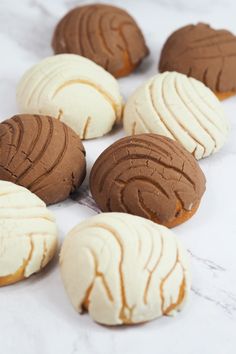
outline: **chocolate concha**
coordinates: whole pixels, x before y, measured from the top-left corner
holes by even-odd
[[[217,30],[204,23],[199,23],[196,25],[188,25],[179,29],[170,35],[165,44],[162,50],[159,66],[159,72],[172,71],[176,71],[197,79],[201,81],[219,96],[219,98],[224,98],[236,93],[236,36],[228,30]]]
[[[93,166],[90,177],[90,187],[92,195],[101,210],[107,212],[123,212],[144,217],[165,226],[172,227],[182,223],[187,220],[196,212],[205,189],[205,178],[203,173],[194,157],[178,143],[166,137],[153,134],[142,134],[131,137],[126,137],[117,141],[113,144],[101,154]]]
[[[63,53],[72,53],[81,55],[90,59],[103,67],[116,77],[125,76],[132,72],[140,63],[144,57],[149,53],[142,33],[134,19],[124,10],[117,7],[103,4],[93,4],[75,8],[65,15],[58,24],[55,30],[52,42],[52,46],[56,54]]]
[[[0,179],[12,182],[27,188],[38,196],[47,204],[52,204],[66,199],[82,182],[85,176],[86,170],[85,151],[78,135],[66,125],[58,120],[48,116],[32,115],[16,115],[0,124]]]

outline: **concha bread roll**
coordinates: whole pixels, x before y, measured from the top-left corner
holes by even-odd
[[[159,72],[170,71],[176,71],[195,78],[201,81],[213,91],[214,91],[219,99],[224,99],[236,94],[236,36],[228,30],[212,28],[209,24],[201,23],[188,25],[178,29],[169,36],[162,49],[159,65]]]
[[[124,114],[124,128],[128,135],[143,133],[155,133],[166,136],[178,141],[190,152],[198,159],[206,157],[218,151],[224,144],[228,134],[229,126],[221,105],[214,93],[201,82],[195,79],[176,72],[166,72],[161,74],[157,74],[136,90],[129,99],[125,107]]]
[[[57,246],[57,229],[53,215],[46,207],[45,203],[35,195],[25,188],[6,181],[0,181],[0,286],[14,283],[28,277],[44,268],[52,258],[55,253]]]
[[[20,81],[17,90],[17,100],[20,113],[32,113],[49,115],[61,120],[72,128],[79,135],[81,139],[88,139],[101,136],[109,132],[112,128],[115,122],[120,120],[123,106],[118,84],[117,80],[110,74],[101,67],[90,60],[81,56],[72,54],[62,54],[46,58],[26,72]]]
[[[190,288],[190,277],[188,259],[186,252],[182,247],[179,241],[170,230],[143,218],[123,213],[103,213],[90,218],[76,226],[66,237],[61,250],[60,261],[61,273],[65,288],[74,307],[80,313],[87,309],[94,321],[107,325],[135,324],[145,322],[164,315],[172,315],[181,310],[186,302]]]
[[[100,209],[104,212],[124,212],[146,218],[170,228],[178,225],[190,219],[195,213],[199,206],[206,187],[206,179],[195,158],[180,144],[173,140],[163,136],[149,133],[129,136],[118,140],[106,149],[102,153],[95,162],[90,174],[90,188],[92,196]]]
[[[11,118],[4,121],[0,124],[0,180],[6,180],[21,185],[34,193],[48,205],[59,202],[64,200],[79,187],[85,178],[86,172],[85,150],[78,135],[69,127],[65,124],[51,117],[31,114],[24,114],[22,115],[16,115]]]
[[[92,60],[103,67],[116,77],[126,76],[132,72],[149,53],[142,33],[135,20],[127,12],[120,8],[104,4],[89,4],[91,5],[80,6],[71,10],[60,20],[55,29],[52,44],[55,53],[72,53],[84,56]]]

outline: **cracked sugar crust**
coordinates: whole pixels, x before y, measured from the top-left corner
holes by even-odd
[[[67,235],[61,250],[60,261],[61,274],[66,290],[73,305],[78,312],[88,311],[92,318],[97,322],[108,325],[131,324],[145,322],[164,315],[171,315],[181,310],[185,303],[190,289],[190,278],[187,254],[173,233],[164,227],[139,217],[121,213],[104,213],[93,217],[78,225]]]
[[[63,17],[58,24],[55,30],[52,42],[53,49],[56,54],[61,53],[73,53],[81,55],[90,59],[103,67],[116,77],[126,76],[139,65],[143,58],[147,56],[149,52],[142,33],[134,19],[125,11],[117,7],[101,4],[94,4],[92,5],[78,7],[72,10]]]
[[[0,124],[0,179],[9,181],[24,186],[36,194],[48,204],[52,204],[65,199],[82,183],[86,172],[85,151],[80,139],[73,130],[60,121],[48,116],[23,114],[25,115],[17,115],[5,121]]]
[[[17,90],[17,100],[20,112],[45,114],[54,117],[70,126],[82,139],[88,139],[101,136],[109,132],[115,123],[121,119],[123,107],[122,99],[120,95],[118,83],[116,79],[102,68],[90,60],[81,56],[72,54],[61,54],[55,56],[46,58],[26,72],[19,84]]]
[[[166,73],[156,75],[136,90],[128,100],[124,110],[124,128],[128,135],[133,135],[143,133],[154,133],[166,136],[181,143],[184,147],[198,159],[206,157],[218,151],[225,143],[229,130],[229,126],[221,105],[216,96],[201,82],[182,74],[175,72],[164,72]]]
[[[47,209],[45,203],[32,193],[26,189],[10,182],[0,181],[0,286],[7,285],[22,280],[39,271],[47,265],[54,255],[57,247],[57,230],[53,215]]]
[[[141,134],[130,137],[126,137],[117,141],[102,153],[96,161],[92,169],[90,176],[90,188],[94,199],[102,211],[109,212],[124,212],[144,217],[161,224],[171,227],[185,221],[194,214],[198,207],[205,190],[205,177],[194,157],[178,143],[166,137],[154,134]]]
[[[212,28],[208,25],[203,23],[197,23],[199,24],[186,26],[179,29],[169,36],[162,50],[159,66],[160,72],[171,71],[176,71],[195,78],[201,81],[212,90],[216,93],[235,93],[236,89],[236,36],[230,32],[225,30],[217,30]]]

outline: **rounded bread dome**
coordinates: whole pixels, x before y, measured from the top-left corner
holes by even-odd
[[[168,138],[154,134],[141,134],[130,137],[126,137],[117,141],[104,151],[95,162],[90,175],[90,189],[94,199],[101,210],[107,212],[124,212],[144,217],[160,224],[170,227],[180,224],[189,219],[197,210],[205,190],[205,178],[203,173],[194,157],[178,143]]]
[[[204,23],[199,23],[195,25],[188,25],[179,29],[170,35],[165,44],[162,50],[159,66],[160,72],[171,71],[176,71],[195,78],[201,81],[213,91],[217,94],[219,98],[225,98],[229,95],[235,93],[236,89],[236,36],[227,30],[217,30]]]
[[[57,246],[57,229],[53,215],[46,207],[45,203],[28,190],[22,187],[6,181],[0,181],[0,286],[11,284],[24,279],[44,268],[52,258],[55,253]]]
[[[171,231],[164,227],[142,218],[122,213],[103,213],[90,218],[76,226],[66,237],[61,250],[60,261],[61,274],[65,288],[73,305],[78,312],[88,311],[93,320],[102,324],[111,325],[132,324],[145,322],[164,315],[172,315],[183,308],[190,290],[190,274],[187,254],[180,242]]]
[[[135,91],[132,96],[128,99],[124,112],[124,128],[128,135],[144,133],[154,133],[166,136],[181,143],[184,147],[198,159],[206,157],[218,151],[225,143],[229,131],[228,122],[222,108],[221,104],[213,92],[201,82],[193,78],[189,78],[185,75],[175,72],[166,72],[154,76]]]
[[[92,5],[81,6],[69,11],[59,22],[55,30],[52,42],[52,46],[56,54],[61,53],[73,53],[81,55],[90,59],[103,67],[116,77],[124,76],[129,74],[139,65],[143,58],[147,56],[149,52],[142,33],[134,19],[125,11],[117,7],[103,4],[90,4]]]
[[[17,88],[17,100],[20,113],[32,113],[49,115],[58,119],[70,126],[82,139],[88,139],[101,136],[109,132],[112,128],[116,121],[120,120],[123,106],[118,84],[116,79],[102,68],[87,58],[72,54],[62,54],[46,58],[26,72],[20,81]]]
[[[85,150],[78,135],[70,128],[65,124],[51,117],[47,116],[25,114],[23,115],[17,115],[1,123],[0,124],[0,179],[9,181],[23,186],[40,197],[47,204],[52,204],[66,199],[75,189],[81,185],[86,173]]]

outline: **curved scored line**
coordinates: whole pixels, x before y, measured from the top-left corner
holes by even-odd
[[[180,158],[183,159],[183,156],[194,169],[196,169],[196,164],[193,164],[193,162],[188,152],[182,149],[181,146],[175,145],[175,148],[173,148],[173,143],[163,137],[161,141],[167,146],[167,149],[169,149]],[[172,157],[172,154],[166,150],[164,150],[163,146],[162,146],[155,144],[153,140],[152,139],[151,145],[156,149],[159,154],[164,154],[168,157]],[[150,145],[147,146],[147,142],[136,136],[134,136],[133,138],[132,136],[132,141],[137,142],[142,144],[144,145],[140,145],[140,147],[145,147],[150,150]],[[138,144],[132,144],[132,146],[139,146]],[[152,152],[156,151],[154,149],[150,151]],[[120,143],[119,148],[122,146]],[[123,144],[126,145],[125,141]]]
[[[41,106],[40,102],[42,94],[48,93],[49,92],[47,86],[51,84],[51,82],[55,80],[59,76],[62,71],[66,71],[67,69],[67,63],[61,63],[55,67],[45,76],[41,77],[41,79],[38,83],[37,87],[35,87],[35,88],[31,95],[31,101],[33,98],[33,96],[37,94],[37,105],[40,109],[41,107]],[[49,99],[54,98],[50,96]]]
[[[46,264],[44,264],[46,257],[48,253],[46,241],[44,238],[43,243],[43,253],[40,264],[40,271],[44,266]]]
[[[165,315],[168,315],[171,311],[177,309],[178,311],[178,308],[184,300],[186,296],[186,273],[185,269],[180,261],[179,257],[178,255],[178,260],[177,264],[179,264],[182,270],[183,274],[182,282],[179,288],[179,292],[177,300],[175,303],[171,303],[165,310]],[[177,248],[177,249],[179,253],[178,246]],[[183,294],[180,293],[183,292]],[[180,296],[183,295],[182,297]]]
[[[220,69],[217,75],[216,84],[216,90],[221,91],[219,90],[221,78],[223,70],[224,69]],[[222,67],[224,67],[224,57],[221,59],[223,60]]]
[[[49,127],[49,131],[47,136],[45,140],[45,142],[41,150],[38,155],[30,166],[18,176],[16,182],[19,183],[20,183],[21,179],[26,176],[28,172],[30,172],[33,167],[40,161],[44,153],[47,149],[47,148],[51,142],[53,135],[53,124],[51,120],[51,119],[48,118]],[[28,187],[29,189],[29,186]]]
[[[124,201],[124,195],[123,193],[124,185],[120,191],[119,196],[119,197],[121,205],[122,209],[123,207],[123,212],[130,214],[132,214],[131,210],[129,210]],[[109,192],[110,193],[112,188],[114,184],[114,181],[111,185]],[[109,211],[111,211],[112,213],[111,206]],[[111,202],[111,200],[109,197],[109,201]]]
[[[220,47],[218,46],[228,44],[234,42],[236,45],[236,40],[234,36],[234,38],[230,38],[227,40],[222,41],[224,40],[222,40],[218,42],[214,43],[210,43],[203,45],[191,47],[192,50],[195,49],[209,48],[212,47]]]
[[[101,192],[103,188],[105,181],[108,176],[112,171],[110,171],[116,166],[122,162],[126,160],[130,160],[131,159],[135,160],[144,159],[146,158],[146,155],[142,154],[144,155],[139,154],[138,156],[136,155],[132,155],[126,156],[123,158],[119,160],[117,160],[117,164],[114,166],[110,168],[110,170],[106,171],[101,179],[99,186],[99,191]],[[173,166],[170,166],[164,163],[164,162],[154,158],[155,157],[150,156],[149,159],[150,160],[159,164],[163,166],[168,169],[172,169],[181,174],[188,180],[190,184],[195,185],[194,181],[184,172],[181,170]]]
[[[37,97],[37,104],[39,107],[39,101],[42,94],[47,86],[52,80],[56,76],[62,71],[65,64],[63,63],[64,64],[60,64],[54,65],[53,69],[43,75],[41,75],[41,77],[38,81],[36,86],[34,87],[30,87],[31,91],[30,93],[27,88],[28,84],[30,84],[35,81],[34,79],[41,70],[41,66],[39,63],[39,67],[36,67],[29,77],[28,81],[25,85],[25,90],[27,90],[28,92],[28,97],[29,98],[25,99],[24,107],[28,107],[30,106],[32,101],[35,96]],[[21,93],[20,97],[24,97],[23,93],[22,95]]]
[[[68,133],[67,126],[65,125],[63,125],[64,135],[64,144],[62,150],[58,153],[58,157],[57,158],[51,167],[44,173],[33,181],[28,187],[30,189],[35,192],[39,191],[38,190],[36,187],[44,178],[51,174],[56,167],[60,164],[63,159],[65,154],[67,150],[68,144]],[[40,186],[39,189],[41,188]]]
[[[137,115],[139,120],[140,120],[141,123],[147,131],[148,133],[152,131],[151,130],[148,126],[145,120],[140,113],[138,109],[138,107],[139,106],[135,105],[135,111]],[[136,122],[135,122],[133,123],[138,123]]]
[[[211,152],[212,153],[216,147],[217,146],[215,138],[211,135],[207,128],[204,126],[195,113],[191,111],[190,107],[188,106],[188,102],[186,102],[184,98],[183,98],[179,92],[177,85],[176,78],[175,79],[175,84],[174,86],[176,93],[178,96],[180,100],[188,111],[189,111],[191,115],[199,125],[211,139],[214,143],[215,146]],[[194,101],[191,101],[194,106],[198,109],[198,108],[194,103]],[[205,113],[204,116],[205,118]]]
[[[148,293],[152,278],[153,274],[157,268],[160,263],[161,260],[164,252],[164,247],[163,236],[160,232],[161,245],[161,249],[160,254],[154,266],[150,272],[149,270],[149,276],[146,285],[143,300],[144,304],[147,304]]]
[[[84,12],[80,15],[82,16],[77,16],[76,26],[78,30],[77,31],[78,34],[77,39],[77,50],[82,56],[86,56],[86,54],[84,50],[83,43],[83,39],[82,26],[84,19]]]
[[[14,153],[12,155],[10,160],[8,160],[6,167],[8,168],[18,152],[22,142],[23,136],[23,125],[21,121],[20,117],[15,117],[17,118],[13,118],[13,122],[16,123],[16,128],[18,129],[14,129],[13,125],[11,123],[7,123],[8,125],[12,127],[13,131],[12,134],[12,138],[11,143],[13,146],[13,140],[15,136],[16,133],[18,133],[18,135],[17,144],[16,144]],[[11,145],[11,148],[9,149],[9,153],[12,147]]]
[[[176,197],[177,201],[179,201],[180,205],[182,209],[182,210],[180,209],[181,212],[184,208],[185,211],[186,209],[184,207],[184,202],[180,196],[178,191],[175,190],[174,193]]]
[[[197,145],[201,146],[203,149],[203,157],[205,154],[205,147],[194,137],[192,135],[182,123],[181,121],[171,108],[169,107],[164,94],[163,87],[165,85],[162,85],[163,100],[165,104],[166,108],[169,112],[175,119],[179,126],[183,131],[183,132],[188,134],[189,138],[191,138],[193,142]],[[177,139],[178,141],[180,140],[178,139]],[[181,144],[181,141],[180,142]]]
[[[91,19],[94,13],[92,10],[88,16],[87,15],[86,27],[87,39],[90,46],[90,48],[93,54],[95,54],[95,51],[91,37],[90,29],[89,29],[91,21]]]
[[[22,142],[23,138],[23,133],[24,129],[23,124],[21,120],[21,117],[17,116],[19,117],[14,118],[14,120],[17,124],[19,128],[19,135],[17,143],[16,150],[15,154],[17,154]]]
[[[165,120],[160,113],[156,105],[155,106],[154,96],[153,98],[154,92],[154,79],[148,87],[149,92],[150,96],[150,101],[151,99],[152,106],[155,112],[160,119],[161,122],[168,132],[173,139],[178,141],[174,133],[169,126],[167,121],[165,121]],[[162,95],[163,97],[163,92]],[[164,104],[164,99],[163,102]],[[163,87],[163,84],[162,85]]]
[[[206,37],[196,39],[191,42],[193,43],[197,43],[198,41],[198,43],[203,41],[210,40],[216,38],[225,37],[223,36],[228,37],[228,33],[226,36],[226,33],[215,33],[217,34],[213,34]]]
[[[218,130],[219,133],[222,134],[222,132],[219,127],[215,124],[214,125],[214,121],[210,119],[208,115],[202,110],[200,106],[198,106],[196,102],[193,100],[191,100],[192,103],[201,114],[205,116],[203,117],[217,130]],[[210,134],[206,128],[204,128],[209,135],[215,143],[215,147],[216,145],[216,141],[214,137]],[[184,87],[182,87],[185,93],[188,98],[192,98],[189,95],[187,90],[185,91]],[[205,105],[206,101],[203,98],[203,97],[198,95],[202,100]],[[194,113],[194,115],[196,118],[198,120],[196,115]],[[203,127],[201,123],[199,121],[199,124]],[[198,94],[196,90],[195,89],[196,94]],[[206,103],[207,107],[210,107],[207,105]],[[214,112],[215,114],[217,113],[215,112]],[[187,108],[187,103],[186,106]]]
[[[69,86],[79,84],[85,85],[89,86],[93,88],[104,97],[105,100],[109,102],[113,109],[115,113],[116,117],[118,116],[117,105],[114,100],[110,97],[108,93],[100,87],[95,84],[92,82],[85,80],[79,79],[75,79],[73,80],[69,80],[67,81],[57,88],[55,92],[53,93],[52,98],[53,99],[57,96],[60,91]]]
[[[235,38],[231,38],[231,39],[223,41],[221,41],[217,43],[208,44],[196,46],[190,46],[181,52],[177,55],[177,58],[182,56],[183,55],[196,49],[210,48],[215,46],[216,47],[217,47],[222,44],[227,44],[233,42],[235,42],[236,45],[236,40]]]
[[[10,156],[13,148],[14,147],[13,142],[15,134],[15,128],[13,124],[11,123],[13,122],[5,121],[7,122],[3,122],[0,124],[8,126],[10,128],[11,140],[10,144],[9,145],[8,151],[7,162],[6,166],[0,165],[0,167],[5,169],[5,170],[9,172],[13,175],[13,173],[8,169]],[[11,159],[12,161],[12,158]]]
[[[20,237],[25,238],[26,236],[35,237],[40,236],[38,235],[43,236],[50,236],[57,237],[57,235],[51,232],[52,233],[49,233],[45,231],[43,232],[43,231],[39,233],[41,234],[33,233],[29,234],[25,235],[26,234],[19,234],[21,233],[14,235],[16,236],[8,236],[7,239],[15,239]],[[45,221],[50,221],[47,219],[45,219]],[[47,226],[48,228],[48,224],[46,227],[45,225],[45,230]]]
[[[160,219],[158,217],[156,212],[152,210],[148,207],[145,204],[140,190],[138,190],[138,202],[139,206],[143,211],[147,217],[149,219],[156,222],[156,223],[161,224]]]
[[[193,60],[202,60],[217,59],[222,59],[224,58],[223,54],[219,55],[216,55],[204,57],[192,57]],[[236,55],[236,53],[233,53],[229,54],[226,56],[227,58],[230,57],[235,57]]]
[[[176,302],[172,302],[165,310],[164,315],[168,315],[173,311],[178,311],[178,307],[180,306],[183,301],[185,297],[186,291],[186,280],[185,275],[183,272],[182,281],[179,288],[177,300]]]
[[[18,164],[15,170],[16,172],[20,166],[21,167],[24,164],[27,159],[30,160],[31,160],[30,157],[34,150],[41,135],[42,129],[42,122],[38,115],[34,115],[34,117],[37,123],[36,135],[35,139],[31,142],[29,147],[26,153],[23,154],[25,154],[25,158]]]
[[[14,180],[14,184],[15,182],[15,180],[17,177],[12,171],[5,166],[4,166],[0,164],[0,168],[4,169],[7,173],[9,173]]]
[[[158,191],[159,191],[169,199],[170,198],[168,194],[162,186],[158,183],[145,177],[136,177],[132,178],[124,184],[122,184],[119,195],[119,197],[123,211],[129,214],[132,214],[132,212],[127,206],[124,201],[124,190],[128,187],[129,183],[135,182],[140,180],[150,184],[153,186],[155,186]],[[141,202],[142,197],[141,196],[139,188],[138,190],[138,201],[139,199],[141,209],[144,211],[148,218],[149,217],[154,213],[155,215],[156,220],[157,218],[155,212],[153,212],[148,208],[144,205],[144,202]],[[108,211],[112,211],[110,205],[111,202],[111,198],[109,197],[106,204],[107,210]],[[109,190],[108,195],[110,195],[111,190],[113,187],[117,180],[114,180],[111,185]]]
[[[140,181],[151,184],[151,185],[156,187],[159,191],[169,199],[170,199],[170,197],[169,195],[161,185],[156,181],[152,180],[146,176],[138,176],[136,177],[130,178],[127,182],[124,187],[124,190],[128,185],[128,184],[133,182]],[[141,193],[140,190],[139,192]]]
[[[179,253],[177,245],[176,246],[176,260],[174,264],[166,275],[162,280],[160,286],[161,302],[162,313],[165,314],[164,305],[164,303],[165,299],[163,294],[163,290],[165,283],[171,274],[175,269],[175,268],[179,262]]]
[[[136,121],[133,121],[131,132],[132,135],[135,135],[135,131],[137,123]]]
[[[98,32],[102,41],[103,45],[105,49],[109,55],[114,56],[114,53],[111,51],[106,42],[102,28],[102,24],[103,18],[109,14],[109,12],[104,12],[100,17],[98,22],[98,26],[99,32]]]
[[[220,120],[222,120],[222,116],[220,115],[219,114],[217,110],[212,106],[210,104],[205,98],[205,96],[201,96],[198,91],[194,84],[193,85],[193,81],[190,79],[189,81],[193,89],[196,93],[202,100],[214,113],[214,114],[218,116]],[[220,129],[219,127],[215,125],[213,121],[210,122],[216,126],[216,128]]]
[[[132,21],[130,20],[120,22],[118,27],[115,27],[113,23],[113,21],[117,20],[116,19],[116,16],[113,16],[111,19],[111,29],[115,31],[117,31],[120,29],[118,28],[123,28],[124,26],[129,25],[135,27],[136,27]]]
[[[85,123],[82,134],[81,135],[81,139],[86,139],[86,137],[89,125],[91,121],[91,117],[88,117]]]
[[[149,271],[148,266],[153,254],[154,248],[153,235],[149,228],[147,228],[148,232],[149,236],[150,234],[151,243],[149,255],[148,254],[147,260],[144,265],[143,270],[145,270]]]
[[[123,41],[127,55],[128,62],[131,67],[133,64],[131,57],[129,46],[124,34],[123,33],[123,29],[120,25],[118,29],[119,34]]]
[[[131,319],[132,313],[132,309],[128,306],[126,297],[125,286],[124,277],[122,267],[123,267],[124,255],[124,250],[122,242],[122,238],[116,230],[108,225],[101,223],[95,223],[97,224],[90,225],[89,228],[100,228],[104,229],[111,234],[116,241],[117,245],[119,246],[120,252],[119,270],[120,284],[120,289],[121,301],[122,307],[121,307],[119,316],[120,320],[124,323],[131,323],[132,321],[132,317]],[[130,315],[128,318],[125,310],[128,310]]]
[[[104,288],[107,295],[108,300],[111,302],[115,301],[114,300],[112,293],[108,285],[104,274],[98,271],[99,262],[97,256],[93,250],[91,248],[87,247],[86,247],[91,255],[93,259],[95,268],[95,273],[93,281],[91,285],[91,293],[95,282],[97,277],[101,278],[102,283]],[[89,297],[85,299],[87,300],[85,301],[89,301]],[[83,301],[84,303],[84,300]]]

